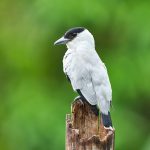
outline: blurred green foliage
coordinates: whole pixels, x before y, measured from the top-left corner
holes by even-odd
[[[84,0],[76,1],[65,0],[61,1],[57,0],[54,1],[50,0],[30,0],[16,0],[12,1],[8,0],[1,0],[0,3],[0,150],[60,150],[65,149],[65,114],[70,112],[70,104],[76,95],[67,81],[62,71],[62,59],[66,49],[65,47],[54,47],[53,44],[67,29],[77,26],[83,26],[87,28],[93,33],[96,43],[96,49],[107,66],[113,90],[113,107],[111,111],[113,121],[116,131],[116,150],[150,150],[150,134],[149,130],[150,124],[150,18],[150,1],[144,1],[136,0],[131,1],[115,0],[110,1],[98,0],[88,1]]]

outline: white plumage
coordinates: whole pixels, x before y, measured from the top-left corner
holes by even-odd
[[[102,62],[95,49],[95,44],[94,39],[91,33],[86,29],[84,31],[80,33],[71,41],[67,43],[68,50],[66,52],[63,59],[63,69],[65,74],[70,78],[71,84],[75,92],[79,88],[81,92],[88,102],[92,105],[98,105],[99,108],[102,113],[108,115],[108,113],[110,109],[110,103],[112,99],[112,91],[111,86],[108,75],[107,70],[103,62]]]

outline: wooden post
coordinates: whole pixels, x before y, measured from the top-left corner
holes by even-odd
[[[94,114],[89,105],[89,104],[80,100],[76,100],[72,105],[72,115],[68,114],[66,116],[66,150],[114,150],[115,132],[115,130],[113,129],[105,129],[100,120],[99,117]]]

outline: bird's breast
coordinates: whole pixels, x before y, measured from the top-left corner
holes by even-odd
[[[82,49],[83,50],[77,51],[69,49],[68,49],[65,54],[63,60],[63,66],[64,72],[67,72],[68,69],[71,69],[73,71],[75,69],[87,68],[87,69],[91,66],[95,65],[96,64],[100,62],[98,61],[100,61],[95,52],[96,51],[90,51]]]
[[[68,71],[68,69],[70,69],[74,60],[74,56],[73,58],[74,54],[74,52],[73,51],[69,49],[70,50],[67,50],[63,58],[63,67],[64,73],[67,73]]]

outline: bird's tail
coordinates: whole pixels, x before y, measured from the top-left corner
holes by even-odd
[[[112,122],[110,112],[108,112],[108,115],[106,115],[102,113],[101,112],[102,122],[105,127],[110,127],[111,126],[112,128]]]

